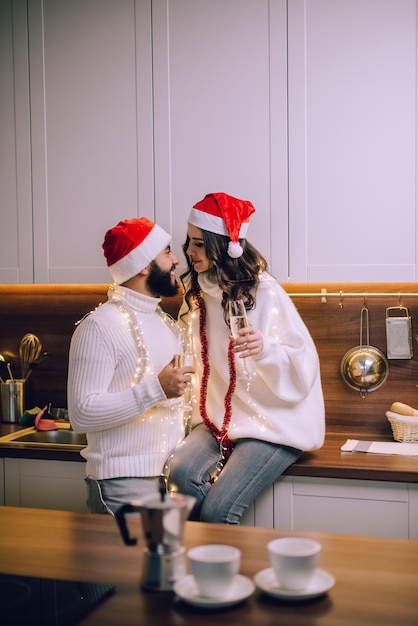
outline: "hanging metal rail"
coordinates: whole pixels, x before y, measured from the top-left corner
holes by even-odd
[[[328,292],[325,288],[318,292],[314,292],[296,293],[288,292],[288,295],[293,298],[303,297],[306,298],[320,298],[324,304],[328,298],[338,298],[341,300],[345,298],[362,298],[366,300],[370,298],[398,298],[399,302],[401,302],[402,298],[414,298],[418,297],[418,291],[410,293],[402,292],[346,292],[342,291],[336,292]]]
[[[410,293],[406,293],[380,292],[382,293],[374,292],[340,292],[336,293],[332,292],[323,291],[319,292],[296,293],[288,292],[288,295],[292,297],[314,297],[318,298],[325,297],[338,297],[336,298],[345,297],[364,297],[368,298],[375,297],[398,297],[418,297],[418,292]]]

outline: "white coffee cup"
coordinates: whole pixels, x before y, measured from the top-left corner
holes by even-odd
[[[225,596],[240,568],[241,554],[240,550],[232,546],[216,544],[208,544],[195,547],[190,549],[187,554],[191,573],[194,577],[201,595],[208,598],[220,598]]]
[[[321,546],[318,542],[308,538],[294,537],[287,537],[275,539],[269,542],[267,546],[269,559],[276,578],[278,582],[283,588],[291,590],[300,590],[306,588],[318,564]]]

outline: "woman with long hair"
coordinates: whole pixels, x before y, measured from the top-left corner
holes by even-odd
[[[189,216],[186,242],[183,247],[188,267],[181,277],[185,290],[183,303],[179,313],[179,320],[193,340],[196,372],[192,397],[192,429],[169,460],[169,489],[192,495],[197,499],[191,518],[207,522],[239,524],[243,514],[253,500],[279,477],[305,451],[317,449],[323,445],[325,428],[324,407],[317,351],[308,330],[288,295],[269,272],[265,258],[246,238],[250,216],[256,211],[250,201],[238,199],[224,193],[211,193],[194,206]],[[244,304],[243,320],[236,331],[230,324],[234,322],[232,302],[237,300]]]

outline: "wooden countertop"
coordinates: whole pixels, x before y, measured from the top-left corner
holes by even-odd
[[[349,452],[341,452],[341,446],[349,439],[357,439],[367,441],[394,441],[385,437],[367,434],[359,435],[344,433],[328,433],[323,447],[318,451],[306,453],[285,473],[288,475],[354,479],[375,480],[418,483],[418,457],[369,453]]]
[[[393,441],[385,436],[365,433],[358,435],[351,433],[328,432],[324,446],[320,450],[303,454],[301,458],[286,471],[284,475],[354,479],[375,480],[418,483],[418,457],[411,457],[395,455],[349,452],[342,452],[340,448],[349,438],[370,441]],[[0,444],[0,457],[29,458],[85,462],[78,451],[58,450],[45,447],[34,448]],[[13,432],[19,429],[18,425],[0,424],[0,436]]]
[[[334,575],[337,583],[326,595],[304,603],[289,603],[269,597],[257,591],[243,604],[216,611],[200,610],[177,600],[172,593],[151,593],[140,590],[139,583],[144,546],[138,518],[130,518],[129,523],[132,534],[138,537],[138,545],[131,547],[123,545],[114,517],[9,507],[0,507],[0,572],[46,578],[116,584],[116,592],[104,601],[80,622],[83,626],[125,626],[158,624],[188,626],[222,624],[309,626],[365,626],[373,623],[382,626],[416,626],[418,613],[418,541],[306,532],[302,535],[317,539],[322,545],[320,567]],[[289,531],[186,522],[185,548],[206,543],[223,543],[236,546],[242,550],[241,574],[251,578],[259,571],[269,566],[265,546],[270,539],[280,536],[301,534]]]

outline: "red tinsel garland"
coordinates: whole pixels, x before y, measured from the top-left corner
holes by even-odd
[[[201,344],[201,354],[203,365],[203,373],[201,382],[200,397],[200,414],[204,423],[209,429],[220,444],[225,461],[230,455],[233,448],[233,444],[228,435],[228,429],[231,421],[232,413],[231,399],[236,387],[236,378],[235,359],[232,340],[229,342],[228,349],[229,385],[224,400],[225,413],[222,426],[220,430],[212,423],[208,416],[206,407],[207,393],[207,389],[210,372],[210,364],[208,354],[208,343],[206,331],[206,307],[200,291],[197,295],[197,300],[199,308],[199,332]]]

